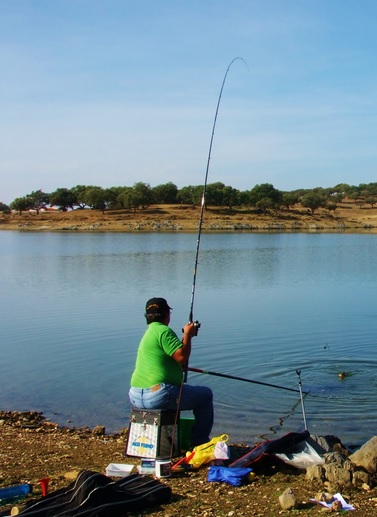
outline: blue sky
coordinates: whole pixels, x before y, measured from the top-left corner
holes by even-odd
[[[0,200],[7,203],[38,189],[48,192],[77,185],[122,186],[142,181],[154,186],[171,181],[179,187],[203,184],[216,105],[225,72],[233,58],[243,57],[231,66],[223,92],[214,139],[208,183],[220,181],[241,190],[247,190],[260,183],[271,183],[280,190],[333,186],[339,183],[359,184],[377,181],[377,1],[371,0],[151,0],[0,0]]]

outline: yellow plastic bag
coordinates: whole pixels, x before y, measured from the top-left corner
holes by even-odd
[[[229,436],[226,434],[220,435],[222,436],[212,438],[209,442],[198,446],[193,449],[193,455],[188,462],[196,468],[200,467],[201,465],[209,462],[215,459],[214,452],[216,443],[221,442],[219,441],[225,442],[229,440]],[[186,457],[192,456],[192,452],[187,452]]]

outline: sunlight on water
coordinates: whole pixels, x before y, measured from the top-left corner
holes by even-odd
[[[214,390],[216,418],[214,434],[228,433],[232,441],[253,442],[259,438],[303,429],[303,416],[296,370],[301,372],[305,410],[309,430],[315,434],[336,434],[346,443],[361,443],[373,436],[377,410],[374,399],[376,389],[375,331],[377,316],[375,291],[377,239],[375,235],[313,234],[210,234],[202,237],[193,316],[203,324],[195,341],[190,366],[243,378],[259,383],[228,379],[190,372],[188,382],[206,384]],[[171,325],[178,332],[188,319],[197,236],[189,234],[73,234],[3,232],[0,237],[2,340],[0,408],[4,409],[41,410],[46,416],[65,425],[69,420],[74,425],[105,425],[109,432],[128,426],[129,408],[127,393],[138,343],[145,328],[144,303],[150,296],[165,296],[173,308]],[[276,389],[257,383],[275,384]]]

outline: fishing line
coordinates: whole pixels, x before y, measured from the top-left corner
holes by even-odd
[[[273,434],[277,434],[278,430],[283,428],[286,423],[287,420],[295,414],[297,408],[300,404],[300,399],[298,399],[294,404],[292,408],[285,414],[283,416],[279,416],[277,417],[278,421],[278,425],[271,424],[268,428],[272,433]],[[265,440],[269,440],[271,439],[269,433],[264,433],[257,436]]]
[[[205,176],[202,195],[197,239],[192,286],[190,308],[188,322],[190,323],[194,323],[196,328],[196,336],[201,324],[197,321],[194,322],[194,304],[196,284],[198,262],[203,220],[208,176],[213,142],[217,119],[222,95],[228,73],[232,65],[235,61],[240,60],[247,66],[246,62],[240,57],[235,57],[229,64],[226,70],[223,80],[218,98],[215,115],[213,123],[208,155]],[[177,402],[177,410],[175,424],[175,428],[177,423],[183,386],[184,383],[187,382],[188,372],[188,360],[184,368],[184,373]]]
[[[204,182],[201,203],[200,215],[199,219],[197,240],[193,276],[189,317],[188,319],[189,323],[195,323],[197,330],[200,328],[200,323],[197,321],[194,322],[194,315],[193,315],[195,295],[198,262],[199,256],[200,244],[204,212],[207,187],[207,183],[212,149],[214,136],[218,114],[223,91],[229,70],[235,61],[240,60],[247,66],[246,62],[240,57],[235,57],[229,64],[225,73],[221,87],[217,103],[210,141],[209,149]],[[185,369],[184,382],[187,382],[188,362]]]

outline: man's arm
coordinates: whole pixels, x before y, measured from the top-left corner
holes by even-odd
[[[191,353],[191,339],[196,331],[195,325],[193,322],[188,324],[183,327],[182,346],[176,350],[172,356],[174,360],[181,364],[183,367],[187,363]]]

